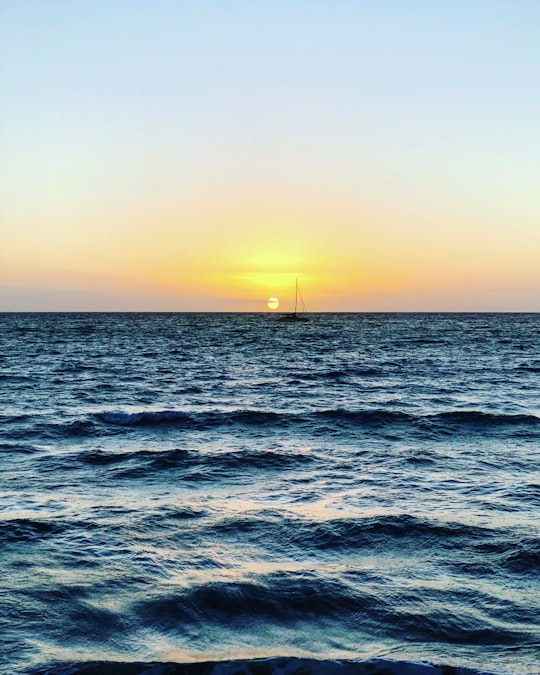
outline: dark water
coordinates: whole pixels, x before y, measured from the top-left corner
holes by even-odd
[[[285,673],[457,673],[478,670],[493,673],[540,673],[540,315],[393,315],[389,314],[313,315],[308,323],[280,323],[271,315],[161,314],[0,314],[0,482],[0,669],[2,673],[276,672]],[[104,662],[159,662],[153,669]],[[175,667],[164,663],[219,662],[215,665]],[[410,662],[439,664],[437,669]]]

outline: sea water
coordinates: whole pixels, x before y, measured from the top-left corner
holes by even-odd
[[[5,673],[160,673],[171,672],[270,673],[540,673],[540,393],[540,314],[313,314],[308,322],[280,322],[273,314],[104,314],[0,314],[0,672]]]

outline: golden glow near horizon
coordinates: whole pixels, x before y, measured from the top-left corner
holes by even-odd
[[[270,297],[267,301],[267,305],[268,309],[273,310],[275,310],[279,308],[280,303],[278,298],[274,297]]]
[[[264,298],[279,297],[286,311],[294,300],[295,277],[299,278],[308,308],[314,311],[528,311],[540,311],[540,211],[536,175],[540,144],[535,113],[540,103],[535,65],[540,58],[536,29],[540,18],[540,5],[521,6],[519,15],[502,3],[473,15],[462,6],[434,3],[433,12],[425,13],[419,0],[382,6],[353,3],[275,5],[263,2],[252,7],[157,2],[133,8],[128,0],[91,7],[77,2],[66,13],[60,5],[33,6],[34,20],[29,22],[25,3],[11,3],[0,24],[4,76],[0,80],[0,310],[82,310],[261,311]],[[145,50],[137,37],[145,34]]]

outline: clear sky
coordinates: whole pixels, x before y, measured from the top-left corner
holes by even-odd
[[[493,311],[540,311],[540,2],[536,0],[214,0],[0,0],[0,310],[265,310],[268,296],[277,296],[288,309],[298,276],[309,309],[323,311]]]

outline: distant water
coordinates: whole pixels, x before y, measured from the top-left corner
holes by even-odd
[[[314,314],[308,323],[281,323],[271,314],[0,314],[0,672],[5,673],[331,673],[443,674],[458,673],[540,673],[540,314]]]

